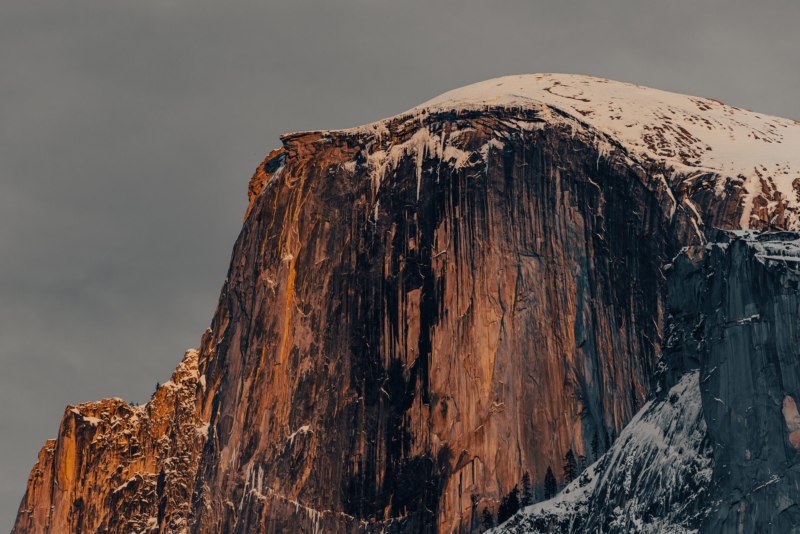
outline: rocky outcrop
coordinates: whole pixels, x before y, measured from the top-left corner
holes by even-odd
[[[282,161],[256,197],[233,257],[233,265],[212,330],[214,353],[203,352],[211,395],[205,400],[212,431],[199,472],[197,525],[232,528],[262,509],[263,488],[318,510],[331,510],[376,523],[391,520],[401,528],[469,529],[478,508],[495,503],[530,470],[537,485],[570,447],[584,455],[594,432],[612,439],[643,402],[659,341],[660,300],[640,297],[661,294],[660,266],[672,227],[658,199],[620,154],[601,160],[589,139],[563,127],[530,131],[517,124],[537,117],[495,113],[490,117],[429,117],[387,138],[378,146],[374,136],[308,134],[286,138]],[[379,184],[371,178],[370,156],[392,150],[378,166]],[[247,475],[255,470],[264,477],[255,493]],[[266,512],[258,517],[263,530],[274,517]]]
[[[354,130],[292,134],[260,165],[247,190],[251,200],[210,330],[183,367],[194,369],[173,393],[114,421],[113,400],[77,412],[101,419],[97,432],[126,427],[137,439],[138,463],[105,453],[88,463],[80,459],[82,476],[50,490],[68,449],[90,458],[95,434],[75,434],[69,410],[58,441],[49,443],[32,476],[15,532],[54,531],[78,524],[89,531],[228,532],[326,531],[463,532],[477,531],[484,508],[492,512],[527,470],[539,495],[548,466],[558,469],[567,450],[595,460],[590,444],[599,435],[597,454],[605,452],[654,390],[657,363],[664,350],[668,284],[661,268],[685,246],[703,246],[708,226],[782,228],[796,224],[785,183],[796,167],[791,157],[780,165],[781,179],[727,164],[730,145],[781,145],[800,129],[787,120],[758,117],[708,101],[584,77],[534,76],[500,81],[489,98],[484,84],[434,101],[400,116]],[[681,382],[678,368],[661,379],[666,390]],[[161,427],[141,426],[154,413],[163,414]],[[800,429],[787,400],[787,419]],[[669,412],[663,398],[655,416]],[[113,492],[133,477],[140,482]]]
[[[208,425],[195,417],[195,397],[198,384],[197,351],[188,351],[170,380],[159,388],[146,406],[132,406],[117,398],[68,407],[62,420],[57,439],[48,441],[39,454],[39,460],[32,470],[13,532],[45,533],[50,532],[145,532],[162,530],[178,532],[187,525],[191,492],[202,445],[206,438]]]

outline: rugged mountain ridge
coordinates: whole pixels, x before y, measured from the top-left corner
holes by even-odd
[[[156,530],[159,524],[176,531],[187,523],[192,488],[202,445],[207,435],[208,426],[196,418],[194,396],[198,381],[196,350],[188,351],[170,380],[159,388],[146,406],[132,406],[117,398],[68,407],[62,420],[57,439],[47,441],[29,478],[28,487],[18,514],[14,532],[138,532]]]
[[[102,420],[73,437],[74,411],[68,409],[57,441],[48,443],[32,473],[14,532],[98,531],[193,532],[367,531],[464,532],[479,530],[483,508],[493,510],[527,470],[539,491],[548,466],[557,467],[568,448],[587,457],[591,438],[598,433],[603,453],[652,393],[667,326],[667,281],[661,268],[685,246],[703,246],[712,227],[782,229],[796,227],[798,123],[738,110],[711,101],[586,77],[556,74],[496,79],[448,94],[397,117],[353,130],[289,134],[258,168],[249,186],[250,203],[212,325],[185,366],[196,368],[172,396],[156,396],[143,410],[163,415],[165,428],[138,424],[136,433],[147,460],[135,464],[104,452],[98,460],[84,460],[113,421],[114,401],[75,407],[75,412]],[[117,499],[117,470],[156,488]],[[180,491],[166,488],[171,468],[163,459],[182,459]],[[59,475],[77,468],[97,481],[89,486]],[[166,435],[170,443],[166,454],[151,453]],[[744,160],[765,147],[757,168]]]

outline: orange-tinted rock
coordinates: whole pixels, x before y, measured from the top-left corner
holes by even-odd
[[[178,531],[187,524],[190,500],[197,463],[207,427],[195,417],[195,399],[197,379],[197,351],[189,351],[173,375],[172,380],[161,386],[147,406],[131,406],[120,399],[109,399],[67,408],[57,438],[46,443],[31,474],[13,532],[47,533],[70,532],[148,532],[160,524]]]
[[[800,415],[798,412],[797,406],[794,400],[791,396],[788,395],[784,397],[782,411],[789,434],[789,440],[793,447],[797,449],[800,448]]]

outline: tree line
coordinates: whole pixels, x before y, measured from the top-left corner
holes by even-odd
[[[515,515],[520,509],[535,503],[534,493],[531,483],[530,473],[525,471],[522,476],[521,482],[513,487],[509,493],[503,496],[495,518],[493,511],[488,507],[484,508],[482,514],[482,527],[486,530],[506,521]],[[576,456],[571,447],[564,456],[562,468],[562,477],[565,486],[577,478],[582,470],[587,467],[587,458],[582,455]],[[548,465],[543,484],[544,500],[552,499],[558,494],[559,487],[551,466]],[[596,431],[590,445],[594,459],[597,460],[600,446],[599,437]]]

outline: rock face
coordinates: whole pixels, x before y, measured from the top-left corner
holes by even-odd
[[[668,325],[654,399],[633,419],[609,452],[552,500],[529,507],[498,529],[502,532],[558,533],[597,532],[642,532],[777,533],[800,532],[797,488],[800,483],[797,398],[800,385],[800,347],[798,337],[800,302],[800,234],[793,232],[767,233],[742,231],[734,232],[708,232],[714,241],[703,247],[688,247],[664,268],[668,275]]]
[[[713,509],[705,525],[707,531],[724,533],[749,532],[777,533],[800,532],[800,496],[797,491],[800,481],[800,458],[796,399],[800,399],[800,270],[800,233],[747,234],[709,248],[698,275],[707,277],[700,305],[702,341],[700,353],[703,405],[710,440],[714,446]]]
[[[554,498],[528,507],[498,528],[497,532],[517,532],[559,534],[593,532],[616,533],[695,533],[709,513],[708,506],[709,486],[712,475],[712,450],[703,413],[698,370],[686,373],[664,396],[648,402],[623,431],[610,450],[569,484]]]
[[[213,322],[198,350],[189,352],[173,378],[143,409],[108,400],[67,409],[58,439],[47,443],[32,473],[14,532],[471,532],[481,530],[481,520],[529,471],[536,496],[541,496],[548,466],[558,473],[567,450],[591,460],[611,449],[586,475],[583,487],[619,499],[616,482],[595,480],[635,447],[656,457],[665,453],[655,440],[638,438],[636,428],[658,428],[670,440],[689,434],[694,459],[670,471],[677,482],[699,475],[696,487],[734,503],[730,478],[775,472],[767,451],[747,441],[752,456],[729,458],[714,447],[713,481],[697,473],[711,472],[708,443],[742,440],[748,423],[709,406],[709,395],[725,400],[740,385],[709,378],[715,352],[699,341],[685,347],[664,332],[686,331],[677,318],[710,317],[712,284],[698,274],[695,300],[678,297],[662,269],[684,246],[699,252],[718,228],[790,229],[798,226],[796,185],[800,176],[800,124],[731,108],[713,101],[580,76],[535,75],[498,79],[450,93],[398,117],[353,130],[292,134],[260,165],[249,186],[250,203]],[[781,371],[756,384],[780,397],[777,413],[791,451],[800,440],[797,388],[776,389]],[[721,505],[694,521],[728,526],[732,512]],[[783,506],[788,481],[769,485],[775,506]],[[673,524],[681,520],[667,504],[649,513]],[[776,309],[770,332],[796,320]],[[581,510],[581,524],[610,524],[609,514],[599,523]],[[628,469],[638,479],[650,466],[639,462]],[[663,428],[669,420],[688,418],[681,430]],[[668,503],[686,498],[686,489],[675,488]],[[787,343],[780,352],[788,362],[797,347]],[[624,486],[626,499],[645,486]],[[746,272],[740,283],[760,284]],[[735,460],[744,471],[727,474]],[[685,409],[673,407],[671,389]],[[622,430],[644,404],[632,427]],[[750,499],[748,511],[764,503]]]

